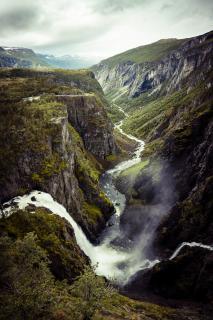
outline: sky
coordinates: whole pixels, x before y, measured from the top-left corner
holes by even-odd
[[[138,46],[154,42],[163,38],[184,38],[198,35],[209,31],[213,29],[213,0],[180,0],[176,1],[172,0],[0,0],[0,46],[10,46],[31,48],[37,52],[59,55],[78,55],[99,60]]]

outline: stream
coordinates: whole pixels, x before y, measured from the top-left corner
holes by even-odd
[[[91,265],[96,266],[95,271],[98,275],[104,276],[120,285],[125,285],[134,274],[140,270],[153,267],[160,260],[151,260],[147,259],[143,252],[150,239],[148,236],[140,243],[136,245],[121,245],[114,240],[122,237],[120,226],[120,217],[126,206],[126,200],[125,195],[119,192],[116,188],[115,183],[115,179],[122,170],[129,168],[141,161],[140,156],[144,148],[144,141],[138,139],[122,131],[123,120],[114,126],[124,135],[138,144],[132,158],[126,161],[121,162],[112,169],[108,170],[102,175],[100,180],[101,188],[114,205],[115,209],[115,213],[108,223],[105,229],[100,236],[98,245],[94,245],[89,241],[79,225],[74,220],[63,206],[57,202],[47,193],[39,191],[33,191],[29,194],[15,198],[8,202],[4,212],[7,216],[13,212],[13,206],[23,209],[30,204],[40,207],[44,207],[48,209],[52,212],[66,219],[73,227],[77,243],[81,249],[91,260]],[[183,242],[176,250],[170,258],[171,259],[175,258],[180,251],[185,246],[198,246],[212,251],[213,247],[194,242]]]

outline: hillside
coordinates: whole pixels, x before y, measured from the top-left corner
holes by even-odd
[[[150,62],[160,60],[173,50],[177,49],[184,41],[187,41],[184,39],[162,39],[154,43],[137,47],[116,55],[112,57],[106,59],[102,61],[97,65],[93,67],[94,70],[98,70],[100,65],[106,65],[110,67],[111,68],[115,67],[116,64],[127,63],[127,62],[131,63],[131,62],[139,64],[147,62]]]

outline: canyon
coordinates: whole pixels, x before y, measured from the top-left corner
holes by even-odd
[[[96,273],[117,284],[120,292],[135,299],[142,299],[177,308],[173,316],[164,319],[192,319],[190,314],[193,310],[193,319],[199,319],[199,311],[204,313],[203,319],[211,319],[212,287],[213,243],[212,232],[213,142],[212,97],[212,32],[194,38],[179,40],[175,39],[161,40],[156,43],[134,49],[103,61],[89,70],[70,71],[64,70],[39,70],[15,68],[1,68],[0,73],[1,94],[0,109],[1,120],[0,165],[0,193],[2,217],[0,224],[0,233],[2,237],[6,234],[14,240],[35,229],[40,238],[40,245],[47,250],[51,264],[51,270],[56,278],[73,282],[87,264],[97,265]],[[47,242],[38,225],[39,219],[48,229],[53,218],[60,231],[56,231],[57,245],[50,236]],[[186,314],[181,308],[183,302],[190,305]],[[159,310],[159,317],[155,318],[144,315],[144,319],[161,319]],[[195,310],[190,306],[196,304]]]

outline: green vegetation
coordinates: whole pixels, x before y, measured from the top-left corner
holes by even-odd
[[[27,154],[29,158],[34,158],[34,163],[30,163],[31,167],[31,172],[27,178],[29,181],[30,177],[36,184],[42,184],[54,175],[59,173],[67,168],[67,163],[60,153],[55,151],[51,151],[49,143],[50,136],[53,144],[57,145],[62,134],[60,122],[58,123],[54,120],[66,117],[66,108],[61,104],[56,102],[50,97],[43,97],[40,101],[32,102],[24,102],[4,104],[0,104],[1,123],[0,130],[1,136],[2,138],[0,144],[0,168],[1,183],[8,179],[8,176],[13,169],[17,166],[19,160]],[[27,182],[26,184],[21,187],[27,188]]]
[[[83,313],[83,320],[92,319],[95,314],[97,310],[101,310],[104,304],[110,299],[114,297],[115,291],[103,278],[94,276],[94,270],[89,267],[86,267],[83,274],[77,278],[72,287],[71,291],[73,295],[76,299],[76,306],[78,311],[79,309],[82,315]]]
[[[104,63],[112,67],[119,63],[129,62],[141,63],[154,61],[162,59],[163,57],[171,51],[176,49],[186,40],[182,39],[163,39],[151,44],[138,47],[127,51],[102,61]],[[96,66],[92,67],[95,69]]]
[[[209,91],[204,84],[199,84],[188,93],[183,89],[168,96],[157,99],[143,106],[138,105],[138,110],[131,113],[129,117],[124,120],[123,129],[127,132],[132,134],[146,141],[145,148],[143,155],[145,157],[149,156],[154,153],[158,153],[163,149],[165,140],[168,137],[176,140],[173,152],[176,153],[181,152],[189,139],[191,139],[192,133],[192,123],[206,115],[211,113],[211,102],[210,97],[208,100]],[[195,109],[189,107],[198,95],[202,100],[206,95],[206,102]],[[177,113],[178,115],[178,122],[177,119]]]
[[[175,313],[174,309],[166,307],[159,306],[154,304],[132,300],[124,296],[118,294],[114,294],[107,302],[106,300],[103,312],[98,316],[94,317],[94,320],[114,319],[125,320],[136,320],[140,319],[147,320],[151,319],[160,320],[170,320],[174,318],[175,320]]]
[[[83,207],[86,212],[87,216],[89,220],[89,222],[92,222],[92,224],[96,224],[98,220],[102,218],[102,213],[100,209],[100,207],[99,209],[96,205],[88,204],[90,203],[85,202]]]
[[[97,183],[99,179],[100,175],[101,166],[97,161],[89,152],[85,150],[83,142],[81,137],[75,129],[69,124],[68,128],[71,136],[73,140],[73,144],[75,147],[75,151],[77,164],[77,168],[76,172],[80,181],[82,183],[85,179],[90,178],[91,179],[91,183]]]
[[[36,242],[36,236],[33,234],[29,234],[22,240],[18,240],[14,242],[9,237],[4,237],[0,238],[1,272],[0,278],[1,286],[0,296],[1,300],[0,313],[0,319],[4,320],[8,319],[43,319],[47,318],[54,305],[53,299],[55,291],[54,284],[54,279],[48,268],[48,260],[45,251],[38,246]]]
[[[93,74],[91,71],[82,69],[82,70],[47,69],[43,70],[23,69],[7,69],[1,68],[0,75],[0,85],[1,101],[20,101],[20,99],[32,96],[38,96],[42,94],[68,94],[91,93],[96,93],[102,100],[102,90],[99,84],[95,79]]]
[[[143,157],[146,157],[144,158],[151,156],[153,154],[159,153],[163,148],[164,144],[164,140],[160,138],[156,139],[150,142],[145,144],[145,147],[143,151]]]
[[[6,236],[0,237],[0,266],[1,270],[0,279],[1,286],[0,293],[1,302],[0,309],[0,319],[9,320],[13,319],[18,320],[27,319],[31,320],[50,319],[54,320],[65,319],[82,320],[91,319],[97,310],[101,310],[104,301],[110,298],[114,291],[106,283],[104,279],[95,276],[93,270],[87,267],[71,286],[64,282],[57,282],[51,273],[49,267],[49,261],[45,250],[40,247],[38,239],[35,233],[27,233],[23,239],[12,240]]]
[[[126,131],[142,139],[146,139],[152,136],[157,131],[161,124],[165,122],[171,115],[173,111],[182,106],[182,101],[185,95],[185,91],[181,91],[167,97],[160,98],[140,108],[134,112],[124,121],[123,128]]]
[[[14,213],[6,219],[0,219],[0,234],[6,234],[13,239],[21,239],[26,236],[30,232],[34,232],[37,237],[37,242],[41,248],[42,248],[47,252],[50,262],[49,266],[54,275],[59,279],[65,279],[72,281],[80,273],[87,261],[86,257],[82,253],[78,247],[71,228],[67,222],[54,214],[50,214],[47,209],[40,208],[32,208],[33,213],[27,210],[23,211],[20,210]]]
[[[147,160],[142,161],[137,164],[136,164],[133,166],[125,170],[120,173],[120,177],[132,176],[130,177],[132,178],[136,178],[136,177],[140,171],[144,169],[149,163],[149,162],[148,158]]]
[[[118,106],[115,104],[111,103],[107,108],[106,110],[107,110],[108,115],[112,121],[114,123],[118,122],[123,119],[124,119],[125,116],[124,116],[123,112],[119,110]],[[106,97],[109,99],[109,102],[110,100],[107,95]]]
[[[69,124],[69,131],[73,139],[73,143],[75,147],[76,161],[76,175],[79,182],[79,185],[84,195],[85,200],[82,206],[83,216],[88,225],[93,228],[97,225],[98,221],[102,221],[104,212],[109,210],[110,207],[112,211],[112,205],[108,198],[102,193],[98,184],[99,182],[99,178],[103,169],[101,165],[97,161],[92,154],[85,150],[82,139],[75,129]]]

